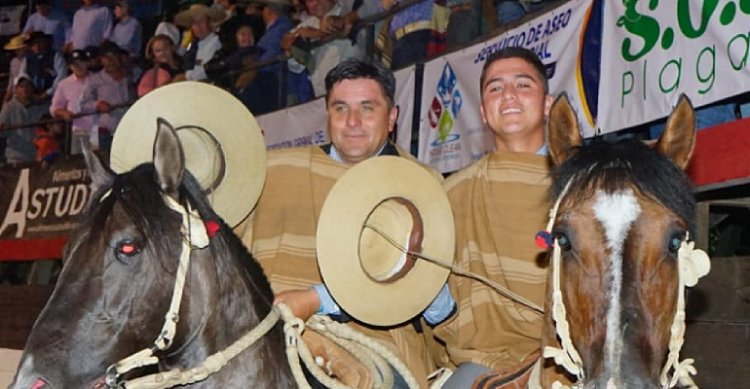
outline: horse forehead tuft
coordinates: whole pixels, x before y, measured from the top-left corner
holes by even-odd
[[[625,188],[625,189],[609,192],[602,190],[597,190],[595,194],[594,203],[592,206],[595,217],[603,226],[606,234],[608,243],[611,248],[621,245],[631,226],[638,217],[641,210],[637,196],[631,188]]]

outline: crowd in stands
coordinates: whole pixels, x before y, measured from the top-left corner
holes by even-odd
[[[86,138],[92,146],[107,150],[119,120],[129,103],[164,84],[182,80],[211,82],[232,92],[256,115],[310,100],[323,94],[325,73],[346,58],[367,56],[366,28],[351,31],[358,21],[402,5],[393,15],[378,22],[376,27],[379,57],[395,69],[443,52],[448,48],[465,45],[487,31],[488,24],[481,15],[479,0],[257,0],[241,2],[231,0],[164,2],[163,19],[152,34],[145,37],[142,24],[132,13],[131,4],[123,0],[103,4],[98,0],[83,0],[70,21],[47,0],[36,0],[21,34],[11,39],[3,48],[13,54],[0,120],[0,164],[33,161],[51,162],[65,144],[59,120],[69,130],[68,153],[80,153],[80,138]],[[541,1],[516,0],[495,2],[499,22],[507,23],[521,17]],[[19,125],[40,122],[37,129]]]

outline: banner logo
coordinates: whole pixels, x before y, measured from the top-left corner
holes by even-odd
[[[454,123],[463,105],[463,101],[461,92],[457,87],[457,77],[450,64],[446,62],[437,85],[437,94],[433,97],[428,117],[429,122],[432,129],[438,131],[438,138],[430,144],[434,147],[444,143],[454,142],[460,138],[459,133],[452,133]]]

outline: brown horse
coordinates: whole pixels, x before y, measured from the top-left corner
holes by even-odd
[[[667,388],[691,384],[688,373],[693,367],[677,361],[684,328],[683,285],[690,286],[707,271],[708,258],[694,251],[686,239],[694,232],[694,199],[691,184],[682,170],[687,165],[694,146],[694,112],[687,98],[682,98],[668,120],[666,130],[653,148],[633,139],[612,144],[596,141],[584,146],[575,114],[566,97],[562,95],[552,106],[549,119],[548,144],[550,155],[557,167],[554,173],[552,195],[557,201],[550,224],[554,245],[545,310],[545,326],[543,337],[544,367],[541,371],[541,387],[552,388],[561,385],[595,389]],[[691,266],[701,268],[694,277],[680,269]]]
[[[212,355],[226,348],[257,325],[270,312],[273,296],[270,286],[260,267],[229,228],[211,209],[196,179],[185,169],[183,152],[176,131],[160,119],[153,155],[153,164],[144,164],[124,174],[115,175],[87,150],[86,157],[94,188],[92,199],[65,251],[63,269],[52,296],[32,329],[12,389],[121,387],[121,380],[152,372],[137,368],[122,376],[107,368],[139,350],[151,351],[158,360],[157,370],[191,369]],[[265,336],[231,360],[221,370],[193,386],[209,388],[291,388],[296,386],[286,359],[282,329],[278,324]],[[183,255],[187,252],[190,264],[185,273],[184,291],[181,298],[172,298]],[[170,314],[167,321],[175,324],[175,336],[161,327],[175,300],[180,319]],[[207,229],[202,222],[185,224],[185,220],[204,221]]]

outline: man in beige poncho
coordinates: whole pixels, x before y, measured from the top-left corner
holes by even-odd
[[[460,269],[487,277],[537,305],[543,307],[546,271],[541,262],[544,252],[533,243],[537,231],[544,229],[548,212],[547,192],[550,185],[544,133],[545,120],[551,105],[544,65],[534,53],[525,49],[513,47],[503,49],[490,56],[484,66],[480,80],[482,120],[493,132],[496,151],[448,178],[445,187],[453,209],[456,227],[456,243],[455,262]],[[514,377],[526,371],[539,354],[542,324],[542,315],[537,311],[497,293],[491,288],[471,279],[452,275],[449,279],[450,290],[458,305],[457,314],[435,328],[434,335],[445,344],[447,353],[437,364],[457,369],[443,388],[470,388],[478,377],[493,370]]]
[[[397,116],[397,109],[394,105],[395,79],[390,71],[377,64],[353,59],[342,62],[329,72],[326,78],[326,104],[328,116],[328,130],[332,143],[321,147],[315,146],[270,151],[268,157],[268,171],[264,189],[257,206],[250,219],[235,230],[263,267],[277,296],[275,300],[289,305],[297,316],[306,319],[315,313],[342,314],[322,283],[316,260],[315,234],[321,208],[328,193],[341,175],[352,165],[377,155],[397,155],[414,160],[412,156],[388,140],[388,134],[393,131]],[[404,361],[422,386],[426,386],[426,375],[432,370],[431,359],[424,342],[424,338],[413,324],[408,323],[392,328],[375,328],[348,321],[349,325],[386,345]],[[445,286],[437,300],[444,311],[435,313],[431,305],[422,316],[433,324],[448,316],[454,306],[448,290]],[[396,388],[404,384],[397,376]]]

